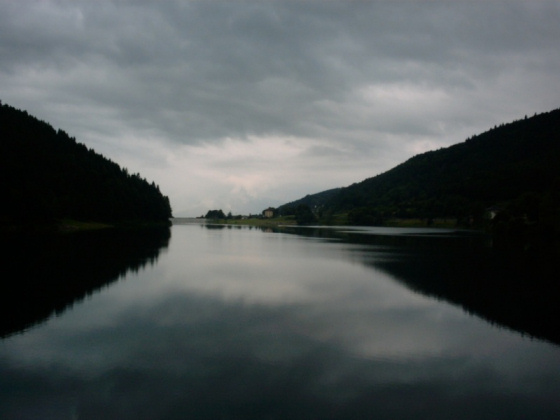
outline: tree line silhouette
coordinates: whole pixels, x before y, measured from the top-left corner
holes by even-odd
[[[162,194],[158,186],[145,180],[138,174],[130,174],[128,170],[81,144],[62,130],[58,130],[23,111],[0,103],[0,193],[3,203],[0,209],[0,224],[43,223],[63,219],[116,223],[133,222],[167,222],[172,215],[169,199]]]

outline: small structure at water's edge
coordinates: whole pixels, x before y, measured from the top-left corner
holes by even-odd
[[[264,218],[273,218],[275,214],[276,210],[274,208],[270,207],[264,210],[263,210],[262,214]]]

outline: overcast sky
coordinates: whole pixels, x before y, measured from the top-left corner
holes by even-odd
[[[560,1],[521,0],[297,1],[32,1],[0,0],[0,100],[35,116],[64,131],[110,159],[160,186],[162,192],[170,197],[175,216],[196,216],[218,208],[237,214],[255,213],[326,189],[345,186],[383,172],[419,153],[454,144],[499,124],[560,107]]]

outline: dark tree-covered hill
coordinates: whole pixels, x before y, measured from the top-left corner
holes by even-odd
[[[456,145],[418,155],[386,172],[342,189],[325,203],[322,211],[333,213],[347,213],[349,224],[381,224],[389,218],[456,218],[460,221],[476,222],[481,219],[488,207],[497,206],[533,221],[557,222],[560,205],[560,109],[499,126]]]
[[[310,208],[312,211],[317,212],[321,210],[327,202],[328,203],[342,188],[334,188],[319,193],[313,194],[309,194],[302,198],[285,204],[279,207],[278,207],[277,211],[282,215],[293,215],[298,207],[302,205]]]
[[[0,104],[0,194],[3,203],[0,209],[0,224],[47,223],[62,219],[115,223],[132,222],[167,222],[172,215],[169,199],[161,193],[158,186],[145,180],[138,174],[129,174],[127,170],[78,142],[63,131],[55,130],[52,126],[8,105]]]

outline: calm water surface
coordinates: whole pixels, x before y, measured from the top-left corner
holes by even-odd
[[[471,252],[478,252],[480,238],[446,231],[387,229],[309,229],[272,232],[255,229],[184,224],[172,226],[170,242],[151,260],[117,275],[118,279],[45,321],[0,340],[0,419],[252,419],[560,419],[560,346],[486,320],[413,282],[417,279],[440,275],[453,282],[455,257],[468,258]],[[416,259],[439,265],[438,271],[424,265],[409,265]]]

